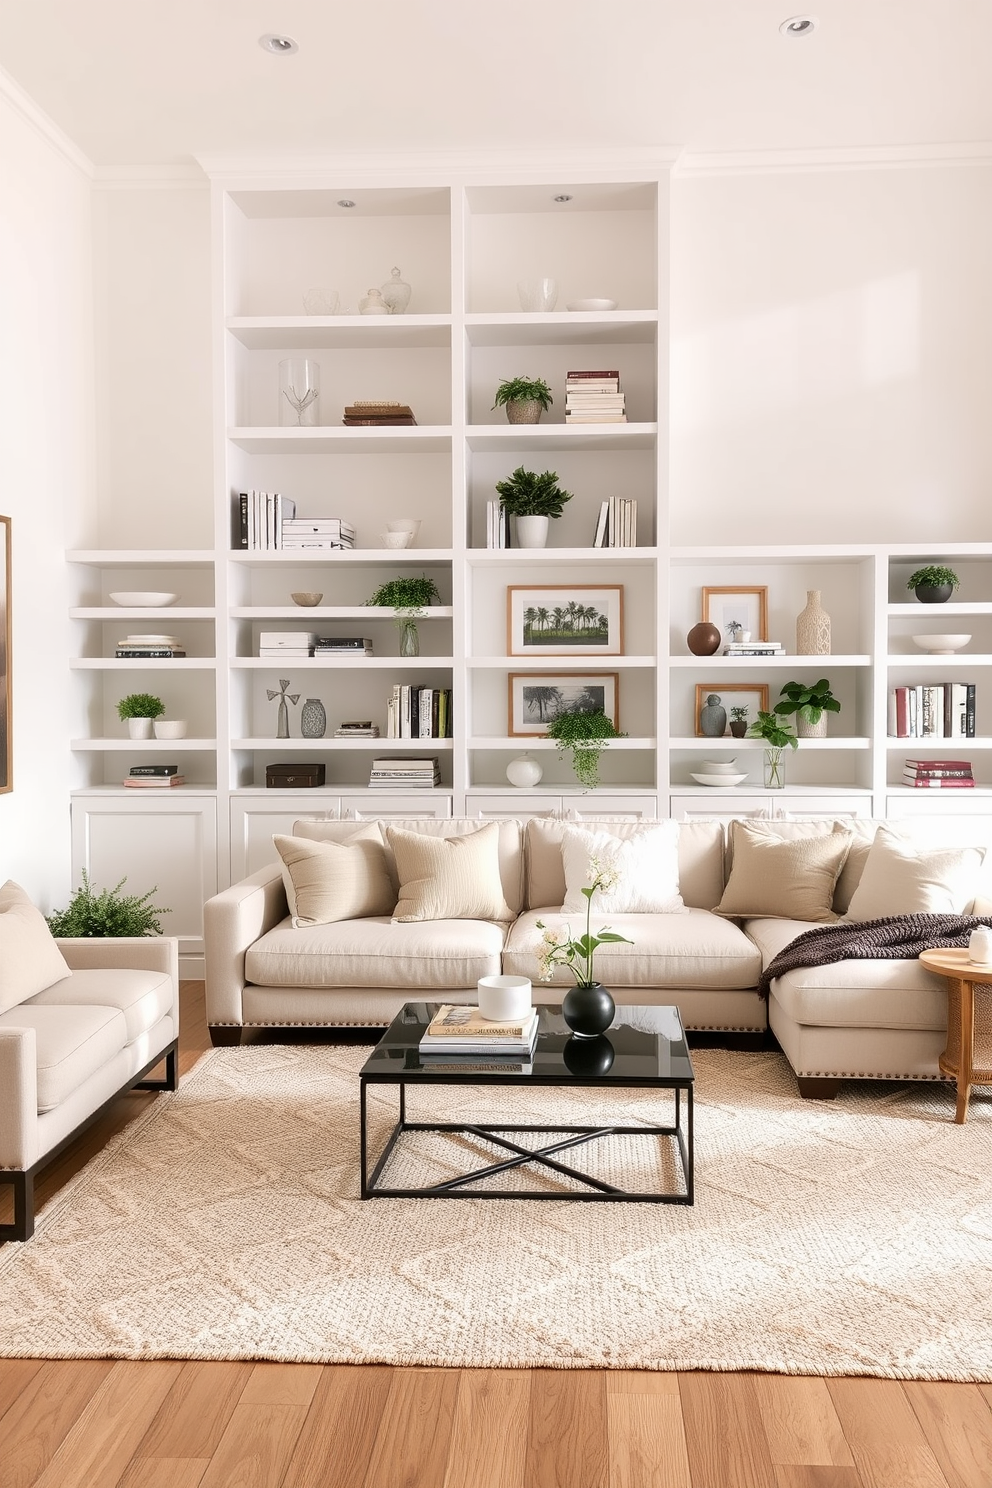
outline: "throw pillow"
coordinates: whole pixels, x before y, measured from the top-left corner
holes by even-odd
[[[43,916],[20,886],[9,880],[0,889],[0,1012],[6,1011],[72,974],[64,958]]]
[[[371,825],[353,833],[344,843],[319,842],[278,834],[272,838],[282,864],[282,872],[292,921],[295,928],[380,915],[391,915],[395,904],[395,892],[387,866],[385,849],[377,825]]]
[[[944,850],[921,849],[888,825],[880,825],[868,854],[859,884],[852,897],[846,916],[851,921],[859,921],[913,913],[962,913],[973,898],[985,851],[974,846]]]
[[[678,822],[670,820],[643,830],[625,839],[589,828],[566,825],[562,837],[562,854],[566,891],[562,909],[564,913],[585,912],[588,900],[580,891],[591,883],[595,865],[618,873],[617,882],[611,890],[598,890],[593,901],[594,910],[601,915],[632,913],[681,913],[686,911],[679,889]]]
[[[395,923],[447,919],[470,919],[506,921],[514,917],[504,898],[499,861],[499,823],[492,822],[478,830],[464,835],[444,838],[387,826],[386,836],[394,855],[399,885],[399,898],[392,916]]]
[[[835,885],[851,848],[852,833],[835,830],[824,835],[804,836],[789,840],[775,840],[759,830],[752,830],[747,822],[733,821],[733,865],[716,914],[738,918],[785,918],[817,923],[836,920],[832,905]]]

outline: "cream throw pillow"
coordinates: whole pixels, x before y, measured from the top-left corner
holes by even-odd
[[[846,918],[855,922],[913,913],[962,913],[973,898],[985,851],[975,846],[943,850],[921,849],[890,827],[880,824],[868,854],[859,884],[851,899]]]
[[[597,914],[650,913],[687,913],[679,891],[678,822],[671,820],[644,829],[625,839],[589,828],[567,825],[563,830],[562,853],[566,890],[562,910],[566,913],[585,912],[588,900],[580,891],[591,883],[593,859],[601,867],[619,874],[612,891],[597,890],[593,900],[593,908]]]
[[[273,836],[273,842],[280,857],[288,904],[295,928],[374,916],[391,915],[395,904],[395,891],[388,869],[385,848],[377,825],[373,824],[357,831],[343,843],[319,842],[278,834]]]
[[[506,921],[514,917],[504,898],[499,865],[499,823],[494,822],[466,835],[440,838],[391,826],[386,827],[387,840],[393,851],[399,883],[399,898],[392,916],[395,923],[447,919],[470,919]]]
[[[4,1012],[72,974],[43,916],[20,886],[9,880],[0,889],[0,1012]]]
[[[755,831],[745,822],[732,822],[733,845],[733,864],[723,896],[715,912],[720,915],[741,918],[786,918],[817,923],[836,920],[832,904],[835,885],[850,850],[853,834],[844,831],[783,841],[770,838],[760,830]]]

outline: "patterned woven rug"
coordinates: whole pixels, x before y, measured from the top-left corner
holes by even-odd
[[[208,1053],[173,1096],[162,1096],[46,1206],[32,1242],[0,1248],[0,1356],[229,1359],[447,1365],[724,1369],[992,1381],[992,1102],[980,1093],[963,1128],[952,1125],[953,1091],[944,1085],[848,1084],[835,1104],[802,1102],[781,1055],[696,1050],[696,1206],[358,1199],[357,1072],[366,1051],[325,1047],[259,1046]],[[409,1115],[490,1118],[495,1099],[508,1119],[567,1123],[614,1118],[625,1124],[666,1118],[666,1102],[651,1094],[525,1092],[417,1091]],[[453,1171],[464,1158],[427,1136],[395,1159],[394,1174],[421,1180]],[[597,1161],[654,1179],[654,1142],[619,1138]],[[370,1104],[377,1141],[393,1118],[395,1093],[378,1088]]]

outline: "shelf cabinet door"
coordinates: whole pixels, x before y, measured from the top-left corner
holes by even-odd
[[[231,828],[230,849],[231,855],[230,872],[232,884],[278,859],[272,839],[274,833],[291,835],[294,822],[305,818],[338,817],[341,803],[337,794],[315,796],[311,791],[274,792],[269,796],[232,797],[230,806]]]

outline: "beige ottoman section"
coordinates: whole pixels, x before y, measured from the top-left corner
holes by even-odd
[[[439,991],[475,989],[479,978],[500,973],[506,927],[479,920],[442,920],[402,923],[379,917],[294,929],[288,918],[262,936],[247,951],[245,965],[247,982],[266,987],[398,988],[422,993],[426,987]]]

